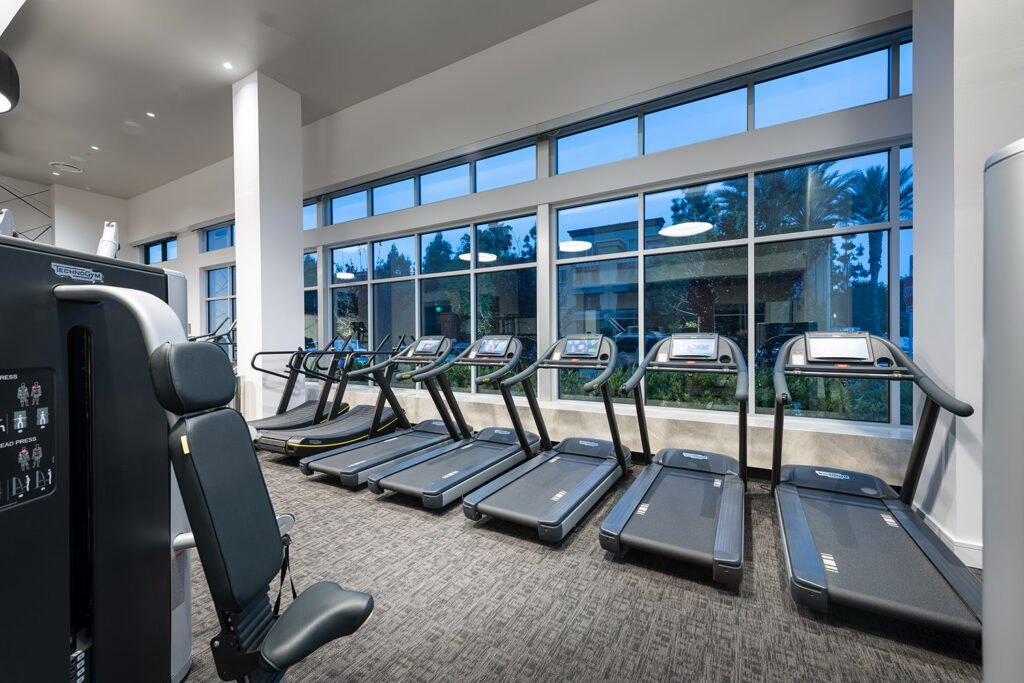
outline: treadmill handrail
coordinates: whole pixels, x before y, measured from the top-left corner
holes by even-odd
[[[606,339],[608,339],[611,351],[605,370],[594,379],[584,384],[583,389],[586,392],[590,392],[606,383],[610,378],[617,368],[617,358],[618,352],[617,345],[613,340],[602,335],[600,341],[602,342]]]
[[[363,374],[370,374],[385,369],[390,365],[407,364],[414,364],[418,362],[410,357],[414,354],[415,344],[411,343],[378,364],[360,370],[358,375],[353,373],[352,377],[357,377]],[[400,376],[399,380],[411,379],[415,374],[434,368],[439,364],[445,362],[451,347],[451,340],[445,336],[438,351],[437,358],[427,363],[417,370],[407,372]],[[402,340],[406,339],[404,334]]]
[[[528,378],[534,374],[540,369],[541,363],[549,358],[557,346],[560,340],[556,340],[544,353],[538,356],[537,360],[521,372],[511,377],[504,379],[501,384],[506,388],[510,388]]]
[[[747,401],[749,396],[749,378],[748,371],[743,354],[737,343],[729,337],[720,334],[719,339],[725,342],[731,349],[737,377],[737,385],[735,397],[738,402]],[[632,376],[618,388],[620,393],[627,393],[631,391],[637,386],[644,376],[650,363],[654,360],[661,347],[672,340],[671,335],[656,343],[648,353]],[[702,370],[680,370],[680,372],[698,373]]]
[[[488,384],[505,376],[520,362],[524,349],[523,345],[516,337],[511,338],[515,343],[516,347],[513,352],[513,356],[510,361],[497,370],[484,376],[478,376],[475,381],[476,385]]]
[[[931,399],[941,407],[960,417],[970,417],[974,411],[973,407],[942,388],[911,360],[901,348],[886,338],[875,335],[870,335],[871,340],[879,342],[891,352],[898,367],[905,368],[911,375],[910,379]],[[786,378],[787,374],[796,374],[791,371],[786,373],[791,349],[804,335],[797,335],[786,341],[780,349],[776,358],[773,381],[777,400],[784,405],[790,404],[791,396]],[[850,378],[854,380],[857,376],[856,370],[847,369],[843,372],[830,373],[824,368],[811,368],[806,376]],[[877,371],[870,377],[890,381],[905,381],[905,378],[894,375],[890,377],[879,376],[876,368],[872,368]]]
[[[644,377],[648,365],[654,358],[663,345],[671,340],[671,337],[667,337],[661,340],[653,346],[641,362],[637,369],[630,378],[619,387],[619,393],[628,393],[634,389]]]

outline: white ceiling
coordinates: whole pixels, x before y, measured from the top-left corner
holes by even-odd
[[[120,197],[130,197],[231,155],[231,83],[258,68],[301,94],[304,125],[438,69],[587,4],[591,0],[27,0],[0,39],[0,47],[14,59],[21,77],[21,102],[14,111],[0,116],[0,174],[42,183],[59,183]],[[84,174],[52,176],[49,161],[59,161],[82,166]],[[222,68],[226,60],[234,65],[233,72]]]

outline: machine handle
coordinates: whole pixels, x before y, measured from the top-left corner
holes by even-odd
[[[451,340],[445,336],[444,341],[447,345],[443,353],[439,352],[437,359],[423,366],[422,368],[403,377],[403,379],[410,379],[415,382],[419,382],[431,379],[446,372],[454,366],[455,362],[467,356],[472,348],[472,345],[468,347],[461,353],[453,359],[447,359],[451,348]]]
[[[785,369],[792,347],[802,336],[796,335],[787,340],[780,349],[776,358],[773,379],[774,389],[777,403],[783,406],[788,405],[791,400],[791,395],[789,391],[785,373]]]
[[[510,388],[528,378],[538,371],[541,363],[552,355],[560,340],[556,340],[542,355],[538,356],[537,360],[520,373],[511,377],[507,378],[502,381],[502,386],[506,388]]]
[[[942,388],[916,365],[905,353],[902,349],[887,339],[880,337],[874,337],[885,345],[892,353],[896,362],[906,368],[912,373],[915,382],[925,394],[941,407],[960,417],[970,417],[974,411],[973,406],[957,398]]]
[[[737,371],[737,384],[735,396],[736,400],[741,403],[747,401],[749,396],[749,380],[748,369],[742,351],[739,346],[732,338],[721,336],[718,338],[724,340],[732,350],[732,354]]]
[[[661,346],[670,341],[672,337],[668,337],[657,342],[648,353],[632,376],[624,383],[619,388],[620,393],[627,393],[633,391],[645,375],[649,363],[653,360]]]
[[[617,346],[613,340],[606,338],[602,334],[601,341],[608,339],[611,348],[611,352],[606,369],[596,378],[583,385],[584,392],[590,392],[606,383],[610,378],[616,369],[617,363]]]

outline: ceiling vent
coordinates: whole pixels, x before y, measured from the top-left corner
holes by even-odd
[[[68,163],[52,161],[48,165],[55,171],[74,174],[82,173],[83,169],[77,166]]]

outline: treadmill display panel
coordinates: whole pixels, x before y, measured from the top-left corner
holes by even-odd
[[[806,335],[808,360],[812,362],[819,361],[835,361],[870,362],[872,358],[869,342],[867,336],[830,336]]]
[[[567,338],[563,353],[564,356],[588,357],[597,357],[600,345],[600,338]]]
[[[478,355],[503,355],[506,353],[510,340],[506,338],[484,338],[481,342],[478,348]]]
[[[673,338],[671,345],[671,352],[670,354],[672,358],[694,358],[715,359],[717,352],[717,340],[715,336],[709,336],[705,337],[691,337]]]
[[[437,338],[424,338],[419,341],[414,350],[414,353],[419,354],[432,354],[436,352],[441,344],[441,340]]]

